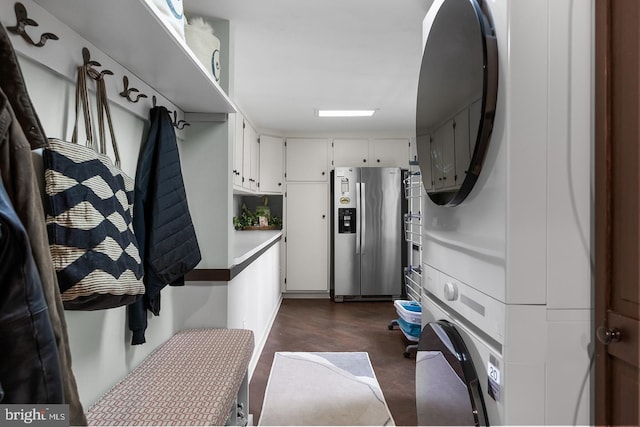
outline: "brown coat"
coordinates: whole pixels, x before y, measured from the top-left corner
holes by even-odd
[[[29,97],[21,70],[6,30],[0,24],[0,87],[9,100],[18,122],[10,130],[8,137],[0,140],[0,171],[2,180],[13,205],[29,236],[34,259],[40,275],[51,321],[57,343],[64,388],[65,403],[69,404],[71,425],[86,425],[86,419],[79,399],[76,382],[71,367],[71,357],[68,340],[66,323],[56,275],[50,253],[45,222],[45,216],[32,158],[31,150],[43,147],[46,141],[45,133]]]

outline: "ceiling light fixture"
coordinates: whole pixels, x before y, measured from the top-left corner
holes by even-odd
[[[376,110],[317,110],[317,115],[320,117],[369,117],[373,115]]]

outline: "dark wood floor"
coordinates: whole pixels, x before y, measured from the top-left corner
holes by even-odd
[[[249,411],[254,417],[254,425],[259,419],[266,385],[275,351],[367,351],[375,373],[393,417],[396,425],[417,425],[415,398],[415,354],[408,358],[403,355],[407,344],[411,344],[397,328],[392,331],[388,329],[389,322],[397,317],[393,302],[354,302],[336,303],[327,299],[284,299],[253,375],[250,385]]]

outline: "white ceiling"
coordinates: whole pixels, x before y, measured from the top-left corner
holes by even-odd
[[[260,132],[291,136],[325,135],[338,136],[366,135],[411,136],[415,134],[415,110],[418,74],[421,58],[422,22],[430,2],[426,0],[184,0],[186,16],[203,16],[229,20],[233,39],[234,80],[230,91],[233,100]],[[315,109],[378,109],[372,118],[320,118],[315,115]]]

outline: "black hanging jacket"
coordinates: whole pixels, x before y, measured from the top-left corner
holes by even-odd
[[[69,421],[71,425],[86,425],[86,418],[79,397],[75,377],[72,370],[72,362],[64,310],[59,290],[57,278],[50,252],[45,222],[45,216],[33,162],[32,150],[43,147],[47,139],[35,109],[30,99],[22,72],[8,33],[0,24],[0,177],[13,207],[28,236],[34,261],[41,280],[43,294],[48,307],[48,314],[57,346],[64,391],[64,403],[69,405]]]
[[[31,404],[42,403],[59,404],[63,403],[63,388],[57,347],[39,274],[33,258],[28,236],[9,200],[8,196],[0,179],[0,404]]]
[[[175,132],[168,111],[164,106],[151,108],[150,117],[151,123],[148,138],[140,153],[136,172],[135,197],[133,212],[133,225],[145,271],[144,280],[146,290],[143,298],[128,306],[129,327],[133,333],[132,345],[145,343],[145,331],[147,327],[147,309],[157,316],[160,310],[160,290],[169,284],[182,282],[185,274],[193,269],[201,261],[201,255],[187,202]]]

